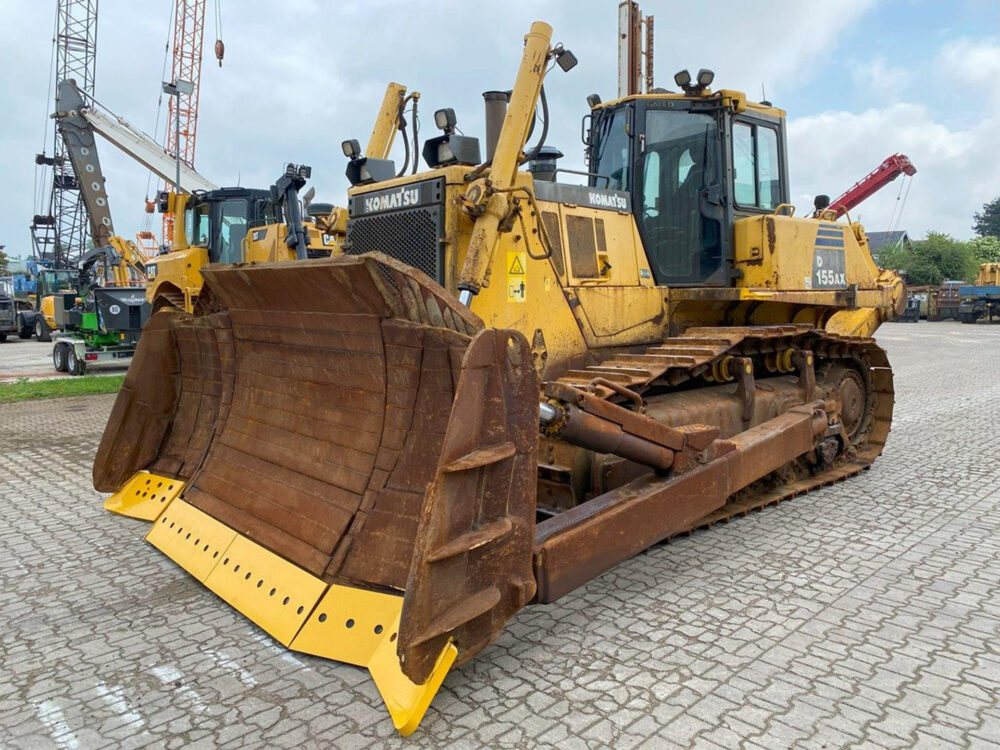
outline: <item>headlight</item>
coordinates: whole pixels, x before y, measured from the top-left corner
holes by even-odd
[[[152,280],[156,277],[157,268],[155,264],[147,264],[146,269],[146,274],[148,279]]]

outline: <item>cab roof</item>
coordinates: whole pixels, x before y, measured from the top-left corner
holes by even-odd
[[[749,111],[784,119],[787,114],[784,110],[769,104],[748,101],[745,93],[733,90],[719,90],[714,92],[706,88],[701,94],[693,94],[666,92],[630,95],[601,103],[595,106],[593,110],[612,108],[626,102],[637,101],[644,101],[667,100],[696,102],[714,99],[720,99],[725,107],[726,103],[737,112]]]

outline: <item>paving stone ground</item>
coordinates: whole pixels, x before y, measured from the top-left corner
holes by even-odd
[[[1000,742],[1000,327],[925,323],[885,325],[878,334],[896,369],[896,419],[884,457],[861,476],[739,520],[652,549],[553,605],[527,608],[475,662],[450,674],[417,733],[406,741],[397,737],[365,671],[287,652],[143,541],[144,523],[107,515],[89,481],[90,462],[112,402],[107,395],[0,406],[0,627],[0,746],[7,748],[422,747],[699,748],[988,747]]]

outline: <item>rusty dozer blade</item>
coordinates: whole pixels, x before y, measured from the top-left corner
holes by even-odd
[[[413,732],[452,663],[465,662],[496,637],[506,621],[536,594],[532,570],[538,430],[538,385],[527,340],[515,331],[484,329],[481,321],[425,275],[385,256],[373,255],[242,267],[207,267],[202,274],[221,311],[197,317],[177,312],[158,312],[147,326],[101,442],[92,472],[96,489],[113,492],[108,510],[154,521],[146,539],[288,648],[369,668],[400,733]]]

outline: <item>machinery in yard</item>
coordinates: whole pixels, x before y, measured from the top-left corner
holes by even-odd
[[[311,175],[310,166],[288,164],[284,173],[269,190],[242,188],[220,188],[187,194],[182,191],[160,193],[159,210],[173,215],[174,239],[168,253],[159,256],[148,267],[150,281],[149,298],[155,310],[166,306],[193,312],[203,288],[202,269],[211,263],[254,263],[314,259],[340,254],[347,221],[346,210],[326,203],[311,203],[311,190],[300,204],[297,194]],[[406,136],[405,105],[419,100],[419,92],[408,93],[401,84],[389,83],[363,158],[394,168],[387,158],[397,132],[401,132],[409,154],[409,142]],[[416,148],[416,114],[414,109],[412,124]],[[207,308],[213,303],[202,302]]]
[[[585,185],[560,182],[555,152],[545,147],[549,111],[543,81],[547,69],[572,69],[577,59],[538,21],[531,25],[512,92],[488,98],[486,162],[474,137],[457,134],[453,110],[434,113],[442,133],[423,144],[427,171],[398,177],[376,161],[353,157],[343,256],[297,262],[201,268],[214,308],[199,315],[164,309],[148,322],[94,460],[93,481],[110,511],[152,522],[146,539],[287,647],[368,668],[400,733],[413,732],[449,669],[473,659],[524,606],[549,604],[654,544],[852,476],[873,464],[888,436],[893,408],[892,373],[885,353],[871,337],[882,322],[902,313],[906,298],[901,278],[873,263],[862,226],[828,216],[796,217],[790,204],[784,111],[731,90],[711,90],[712,72],[676,74],[677,93],[654,89],[605,102],[591,95],[584,131],[589,166]],[[539,103],[544,121],[528,145]]]
[[[916,323],[920,321],[922,305],[926,305],[926,295],[916,294],[908,294],[906,307],[898,319],[901,322],[911,322]]]
[[[21,328],[19,324],[13,286],[13,276],[0,277],[0,343],[5,342],[8,336],[18,334]]]
[[[288,164],[284,173],[271,189],[228,187],[187,194],[180,192],[161,193],[158,203],[160,210],[173,215],[174,239],[168,250],[146,264],[149,281],[148,298],[154,310],[169,307],[190,312],[194,310],[202,290],[202,269],[210,263],[230,264],[234,263],[296,260],[329,256],[336,241],[332,234],[322,230],[315,217],[303,214],[297,194],[312,172],[309,166]],[[320,206],[321,220],[325,217],[324,206]]]
[[[67,79],[58,83],[55,113],[56,126],[64,144],[64,151],[79,182],[79,201],[85,210],[92,248],[79,259],[73,295],[55,295],[53,302],[53,327],[60,331],[53,336],[53,365],[57,371],[81,376],[89,365],[118,363],[131,358],[150,309],[146,299],[146,258],[133,242],[115,234],[93,127],[84,115],[88,105],[75,82]]]
[[[119,365],[132,358],[143,326],[150,313],[143,288],[94,286],[86,292],[83,303],[65,312],[65,321],[63,330],[53,335],[53,365],[56,371],[82,376],[90,366],[110,364]]]
[[[958,286],[957,293],[960,300],[958,311],[958,319],[963,323],[974,323],[983,318],[991,322],[996,317],[1000,317],[1000,263],[985,263],[980,265],[978,275],[974,284]]]
[[[929,313],[927,318],[938,321],[950,319],[959,320],[959,316],[961,304],[960,288],[965,285],[963,281],[955,280],[945,280],[934,293],[935,307],[933,316]]]
[[[13,295],[17,321],[17,334],[20,339],[29,339],[33,335],[40,341],[50,341],[53,331],[58,330],[61,324],[57,319],[57,312],[76,304],[78,275],[74,269],[54,267],[51,261],[30,260],[26,262],[26,273],[13,275]]]
[[[908,157],[902,154],[894,154],[886,159],[876,168],[831,202],[823,201],[829,205],[817,205],[818,210],[832,210],[834,218],[839,218],[886,186],[900,176],[911,177],[916,174],[916,168]]]
[[[298,193],[312,173],[309,166],[290,164],[271,188],[219,187],[182,162],[179,167],[175,156],[123,119],[86,100],[71,81],[60,83],[60,122],[72,123],[92,141],[96,133],[175,187],[160,193],[156,204],[160,212],[172,216],[173,238],[168,249],[145,262],[144,271],[148,278],[147,297],[154,310],[166,307],[193,312],[202,288],[201,269],[211,263],[251,263],[327,257],[338,250],[346,225],[346,212],[331,205],[299,200]],[[397,131],[405,131],[404,106],[420,97],[416,92],[407,94],[404,86],[390,83],[366,152],[369,157],[385,160]]]
[[[78,277],[79,296],[72,305],[57,305],[57,320],[60,330],[52,335],[53,345],[52,359],[55,371],[83,376],[88,367],[108,364],[119,365],[133,356],[142,328],[150,314],[144,284],[135,282],[142,276],[144,259],[133,244],[113,235],[107,245],[90,251],[81,261]]]

